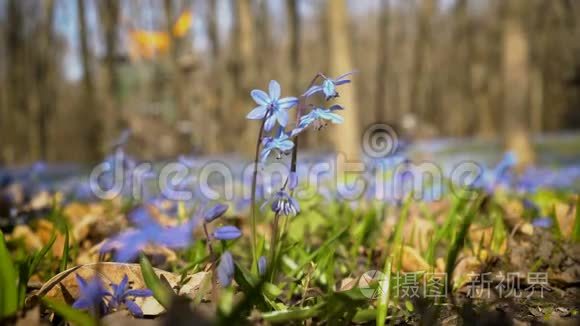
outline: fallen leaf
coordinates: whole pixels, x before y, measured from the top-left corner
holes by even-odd
[[[416,249],[408,246],[403,246],[401,251],[401,247],[395,249],[397,253],[401,252],[401,268],[403,272],[409,272],[428,271],[432,269],[432,268],[427,262],[419,253]]]
[[[96,275],[101,278],[104,285],[110,290],[110,284],[118,284],[126,274],[128,277],[129,283],[133,289],[141,289],[146,288],[141,272],[140,264],[131,264],[107,262],[99,263],[77,266],[60,273],[55,276],[45,283],[38,292],[37,296],[42,296],[72,304],[79,294],[79,291],[75,275],[77,274],[86,279],[90,279]],[[164,277],[177,294],[195,298],[203,287],[211,280],[211,274],[208,272],[201,272],[188,276],[187,282],[181,286],[178,286],[182,276],[158,269],[154,269],[155,273],[160,277]],[[158,315],[166,310],[152,297],[136,298],[135,301],[141,308],[146,316],[151,316]]]

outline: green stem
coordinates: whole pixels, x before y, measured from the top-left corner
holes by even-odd
[[[258,269],[257,264],[258,260],[257,253],[257,240],[256,217],[256,196],[257,180],[259,157],[260,147],[264,131],[264,127],[268,116],[266,115],[262,121],[256,145],[255,155],[254,162],[254,168],[252,180],[251,191],[251,229],[252,237],[251,241],[252,255],[252,267],[251,269],[253,273],[256,273]]]

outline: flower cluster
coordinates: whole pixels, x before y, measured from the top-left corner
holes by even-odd
[[[92,313],[102,315],[118,310],[121,306],[125,306],[131,313],[134,317],[143,317],[143,310],[134,302],[134,298],[139,297],[148,297],[153,295],[152,291],[148,289],[130,289],[127,275],[125,275],[119,284],[111,284],[112,293],[106,290],[99,277],[94,277],[88,282],[76,273],[76,280],[80,291],[80,295],[73,304],[73,308],[92,311]]]
[[[258,161],[264,164],[273,153],[277,158],[296,150],[294,140],[297,136],[309,127],[319,130],[325,127],[328,123],[339,124],[343,123],[343,117],[336,112],[344,109],[339,105],[333,105],[327,108],[316,106],[307,105],[308,98],[318,93],[322,93],[327,101],[339,97],[337,86],[352,82],[348,77],[353,73],[347,73],[333,79],[322,74],[318,74],[314,81],[322,79],[321,84],[311,85],[309,89],[298,98],[294,97],[287,97],[281,98],[281,88],[278,82],[274,80],[270,81],[268,92],[256,89],[251,91],[251,96],[258,105],[252,111],[248,113],[247,118],[253,120],[262,120],[263,130],[260,135],[261,148]],[[262,207],[269,203],[272,211],[276,214],[282,216],[296,216],[300,211],[298,203],[286,190],[287,186],[291,191],[295,187],[296,179],[287,181],[281,189],[275,193]],[[297,105],[298,112],[295,127],[288,130],[288,111]],[[295,170],[290,172],[289,177],[296,178]]]

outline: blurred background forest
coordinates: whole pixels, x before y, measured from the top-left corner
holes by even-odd
[[[444,137],[501,138],[516,131],[528,135],[580,128],[580,1],[569,0],[348,0],[0,0],[0,166],[37,161],[98,161],[124,129],[132,130],[130,148],[143,158],[168,158],[181,153],[249,153],[254,146],[257,126],[244,117],[254,106],[248,92],[254,88],[266,89],[270,78],[279,80],[284,96],[301,94],[317,71],[327,72],[333,76],[356,69],[355,82],[341,92],[341,103],[348,107],[346,124],[321,137],[306,137],[306,146],[349,151],[342,147],[356,144],[365,127],[377,121],[391,124],[409,139]]]

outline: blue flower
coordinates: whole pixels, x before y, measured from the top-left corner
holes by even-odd
[[[143,317],[143,312],[139,306],[132,300],[129,298],[142,297],[148,297],[153,295],[152,291],[148,289],[129,289],[128,284],[128,279],[127,275],[125,275],[119,284],[111,284],[113,291],[111,298],[109,302],[109,310],[116,310],[120,306],[124,304],[134,317]]]
[[[126,262],[133,261],[147,245],[153,245],[164,246],[168,248],[177,249],[188,247],[193,241],[193,231],[199,219],[193,218],[183,224],[173,227],[164,227],[160,225],[150,216],[148,211],[140,207],[130,215],[131,220],[138,225],[138,229],[130,229],[120,234],[104,243],[100,250],[102,254],[108,252],[115,250],[115,255],[114,260],[120,262]]]
[[[256,89],[251,91],[251,96],[258,105],[247,115],[247,119],[256,120],[260,120],[266,118],[266,121],[264,127],[265,131],[269,131],[273,129],[277,120],[280,126],[285,127],[288,122],[288,113],[287,111],[298,103],[298,99],[294,97],[290,97],[280,98],[281,91],[279,83],[273,79],[269,84],[269,94],[261,90]]]
[[[217,204],[210,209],[204,213],[204,219],[206,223],[212,222],[214,220],[222,216],[228,209],[228,205],[222,204]]]
[[[498,186],[503,185],[508,185],[510,182],[510,171],[514,168],[517,163],[517,158],[513,152],[507,152],[502,159],[497,165],[494,169],[482,168],[482,172],[480,174],[474,181],[472,185],[477,188],[481,188],[489,193],[493,193]]]
[[[290,216],[288,217],[296,216],[300,211],[300,207],[297,201],[285,191],[279,190],[281,191],[276,192],[269,201],[265,202],[262,206],[263,208],[266,204],[271,203],[271,209],[275,214],[283,216]]]
[[[280,131],[277,137],[264,137],[262,141],[263,147],[260,154],[260,160],[262,163],[266,161],[269,156],[272,152],[272,151],[276,151],[280,153],[287,153],[292,150],[294,146],[293,142],[283,130],[284,129],[280,129]]]
[[[328,100],[335,98],[339,96],[338,92],[336,91],[336,87],[350,82],[352,80],[345,78],[353,74],[353,72],[350,72],[339,76],[335,79],[330,78],[326,76],[321,86],[317,85],[313,86],[302,95],[308,97],[322,91],[325,95],[325,99]]]
[[[258,271],[261,276],[265,275],[267,267],[267,261],[265,256],[261,256],[258,261]]]
[[[344,109],[339,105],[335,105],[328,109],[318,107],[313,109],[307,114],[301,117],[297,128],[292,131],[291,135],[292,137],[303,131],[305,129],[310,126],[312,126],[316,129],[319,130],[326,126],[329,121],[335,124],[340,124],[344,121],[343,117],[333,112],[334,111]]]
[[[219,282],[222,286],[226,287],[230,285],[234,275],[235,269],[233,258],[230,252],[226,250],[222,255],[220,259],[220,263],[218,265],[217,270],[217,274]]]
[[[224,226],[218,228],[214,231],[213,236],[215,239],[222,240],[233,240],[239,238],[242,234],[242,233],[237,227],[233,226]]]
[[[75,274],[80,293],[78,297],[73,304],[72,307],[76,309],[88,310],[92,313],[101,315],[107,313],[107,308],[105,298],[112,295],[111,293],[105,290],[99,277],[94,277],[88,282],[79,275]]]
[[[532,221],[532,225],[536,227],[543,228],[548,228],[552,227],[553,223],[553,221],[551,218],[547,217],[540,217],[542,218],[537,218]]]

